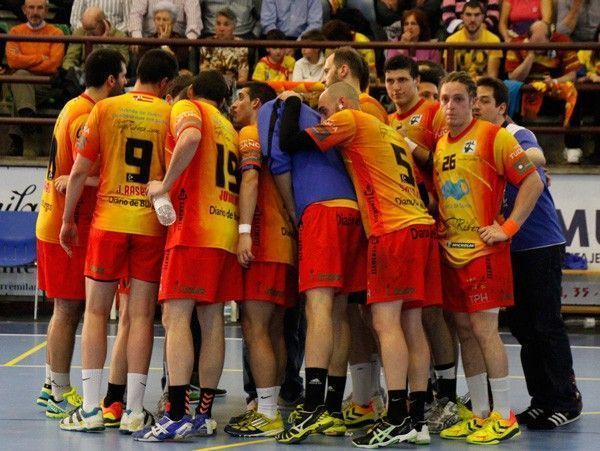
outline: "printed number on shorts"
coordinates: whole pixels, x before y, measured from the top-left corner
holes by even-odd
[[[400,178],[402,182],[410,185],[415,186],[415,179],[413,174],[413,170],[410,162],[405,159],[407,154],[405,149],[395,144],[391,144],[393,149],[397,164],[407,170],[407,174],[401,174]]]
[[[216,143],[217,152],[216,173],[216,183],[217,187],[228,190],[234,193],[239,193],[239,184],[237,178],[238,159],[236,154],[230,150],[226,151],[224,145]]]
[[[132,138],[128,138],[126,142],[125,151],[125,161],[127,165],[135,167],[139,169],[138,173],[128,172],[126,174],[126,181],[144,184],[148,183],[152,159],[153,143],[150,141]]]

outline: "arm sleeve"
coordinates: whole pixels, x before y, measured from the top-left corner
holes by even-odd
[[[252,75],[252,80],[257,81],[265,81],[266,79],[266,66],[263,62],[259,61],[256,65]]]
[[[262,28],[262,32],[266,33],[272,29],[276,28],[276,6],[274,0],[263,0],[261,5],[260,16],[260,21]]]
[[[83,44],[73,42],[68,44],[67,50],[63,59],[62,64],[63,69],[67,70],[73,67],[80,66],[82,62]],[[79,36],[83,35],[82,29],[76,29],[72,36]]]
[[[65,52],[65,48],[63,43],[54,43],[50,45],[50,53],[47,60],[43,60],[41,63],[31,68],[37,71],[47,73],[55,73],[61,65],[62,63]],[[54,33],[54,35],[63,35],[62,31],[58,30],[57,29],[58,33]]]
[[[74,0],[72,7],[70,19],[71,30],[72,29],[74,30],[81,27],[81,15],[84,9],[85,0]]]
[[[135,0],[131,8],[129,15],[128,30],[132,37],[142,37],[143,24],[144,16],[149,13],[149,0]]]
[[[119,23],[114,24],[115,27],[121,31],[125,32],[125,34],[128,30],[128,25],[130,13],[130,1],[126,0],[122,2],[123,4],[120,19],[121,19]],[[136,2],[138,1],[136,0],[131,0]]]
[[[566,27],[563,22],[569,10],[567,6],[567,1],[559,1],[555,3],[557,9],[556,14],[556,31],[564,34],[569,35],[574,31]]]
[[[17,42],[8,41],[6,44],[6,56],[7,62],[10,68],[15,69],[28,69],[42,62],[42,56],[38,54],[25,55],[21,53],[19,43]]]
[[[305,131],[300,129],[298,124],[302,102],[296,97],[291,97],[286,100],[280,126],[280,149],[285,152],[293,153],[302,150],[320,150],[310,135]]]
[[[170,119],[170,132],[177,140],[184,130],[190,128],[195,128],[201,132],[202,130],[202,117],[196,106],[190,100],[181,100],[176,103],[171,110]]]
[[[77,143],[79,138],[82,133],[88,117],[89,117],[89,114],[82,114],[72,121],[69,128],[69,140],[72,151],[73,160],[75,160],[77,155]]]
[[[240,168],[241,172],[251,169],[261,170],[262,165],[262,159],[261,148],[258,137],[258,133],[256,129],[252,130],[252,127],[245,127],[240,130],[239,137],[240,163]]]
[[[531,162],[523,149],[512,134],[505,129],[501,128],[496,135],[494,142],[494,158],[498,172],[504,175],[509,182],[515,186],[519,186],[523,180],[531,173],[536,171],[536,167]]]
[[[307,25],[306,30],[316,29],[320,29],[323,25],[323,8],[320,0],[309,0],[308,8],[308,12]]]
[[[184,7],[185,19],[186,23],[185,30],[185,34],[188,39],[196,39],[199,37],[203,27],[200,4],[197,0],[185,0]]]
[[[86,121],[85,125],[79,134],[76,151],[84,157],[94,161],[97,159],[100,151],[100,140],[98,127],[99,119],[99,108],[97,104],[92,110]]]

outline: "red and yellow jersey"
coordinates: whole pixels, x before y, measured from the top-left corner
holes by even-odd
[[[165,101],[151,94],[133,91],[126,94],[99,101],[90,114],[78,142],[78,152],[83,156],[94,161],[99,158],[99,168],[100,176],[97,202],[92,225],[96,228],[103,230],[152,236],[162,236],[166,230],[158,221],[147,195],[147,183],[151,180],[163,180],[165,171],[164,145],[167,133],[170,107]]]
[[[396,112],[389,115],[389,124],[395,129],[419,146],[431,152],[435,151],[435,146],[438,139],[447,131],[445,119],[439,103],[429,101],[424,99],[420,99],[415,106],[405,113]]]
[[[181,100],[173,106],[170,117],[170,140],[175,144],[183,132],[190,127],[201,131],[201,140],[190,163],[174,184],[170,192],[171,199],[177,215],[177,220],[168,230],[166,249],[178,246],[217,248],[236,253],[239,214],[238,209],[239,186],[238,173],[238,136],[232,125],[220,112],[217,108],[203,101]]]
[[[360,93],[359,98],[360,110],[375,117],[385,124],[388,124],[388,114],[381,104],[373,97],[366,93]]]
[[[47,170],[36,227],[36,235],[39,240],[58,244],[65,202],[65,195],[57,191],[53,183],[59,176],[69,176],[76,154],[76,143],[79,135],[85,124],[87,118],[95,103],[89,96],[83,94],[67,102],[58,117],[53,132],[50,153],[50,159]],[[96,188],[90,187],[85,187],[76,209],[75,217],[76,223],[84,227],[90,224],[96,201]]]
[[[478,257],[498,251],[503,246],[508,246],[509,242],[488,246],[482,241],[479,234],[480,227],[490,225],[496,220],[502,224],[501,207],[506,181],[518,186],[526,176],[535,171],[535,167],[510,132],[489,122],[474,119],[472,123],[459,136],[451,137],[448,132],[439,140],[434,155],[434,182],[439,202],[439,239],[448,263],[455,267],[461,267]]]
[[[402,136],[393,129],[363,111],[346,109],[338,112],[322,123],[306,130],[321,150],[337,147],[341,152],[357,193],[359,207],[367,236],[376,236],[388,233],[416,224],[433,224],[433,219],[428,213],[419,195],[414,173],[414,163],[408,145]]]
[[[257,262],[274,262],[295,265],[295,258],[296,242],[294,228],[285,209],[284,203],[275,184],[273,177],[268,169],[263,171],[261,149],[257,126],[251,125],[241,129],[239,133],[240,167],[242,172],[251,169],[255,169],[260,171],[257,202],[252,224],[253,253]]]

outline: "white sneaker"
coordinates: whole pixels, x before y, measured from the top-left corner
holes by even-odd
[[[119,432],[126,434],[131,434],[135,432],[143,430],[144,428],[151,427],[154,423],[154,419],[152,415],[145,409],[139,412],[133,412],[128,409],[123,412],[120,423]]]
[[[70,431],[89,432],[99,432],[105,429],[101,407],[94,408],[91,412],[85,412],[82,406],[73,411],[66,417],[61,420],[59,425],[61,429]]]
[[[563,154],[567,162],[567,163],[574,164],[578,164],[582,155],[582,149],[578,148],[565,148]]]
[[[421,445],[427,445],[431,443],[431,440],[428,427],[426,424],[423,424],[420,431],[416,431],[416,436],[412,437],[414,438],[409,439],[409,442],[414,444]]]

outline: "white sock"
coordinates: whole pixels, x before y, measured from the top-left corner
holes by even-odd
[[[373,397],[381,394],[382,390],[381,383],[381,364],[379,356],[377,353],[371,355],[370,363],[371,365],[371,397]]]
[[[277,415],[277,399],[279,387],[269,387],[267,388],[257,388],[257,412],[262,414],[271,419],[274,419]]]
[[[371,401],[371,394],[372,390],[371,385],[372,378],[371,377],[371,370],[372,370],[370,362],[362,363],[350,365],[350,370],[352,382],[352,401],[356,404],[363,406],[367,406]]]
[[[46,363],[45,366],[45,380],[44,384],[47,385],[51,385],[51,369],[50,364]]]
[[[490,412],[490,408],[487,383],[487,373],[483,373],[466,378],[467,385],[471,398],[472,408],[474,415],[480,418],[487,418]]]
[[[64,393],[68,392],[71,388],[70,381],[70,373],[59,373],[51,372],[51,376],[52,394],[55,401],[62,401]]]
[[[147,380],[147,374],[131,373],[127,373],[127,394],[126,401],[127,409],[133,412],[139,412],[143,411],[143,404],[145,391]]]
[[[509,419],[510,415],[509,382],[508,376],[501,378],[490,378],[489,380],[491,388],[494,410],[500,414],[505,419]]]
[[[452,379],[456,379],[456,368],[457,367],[453,366],[452,367],[447,369],[441,370],[434,370],[434,371],[436,378],[440,379],[444,379],[448,380]]]
[[[83,407],[84,411],[89,412],[100,406],[101,396],[102,369],[82,369],[83,399]]]

